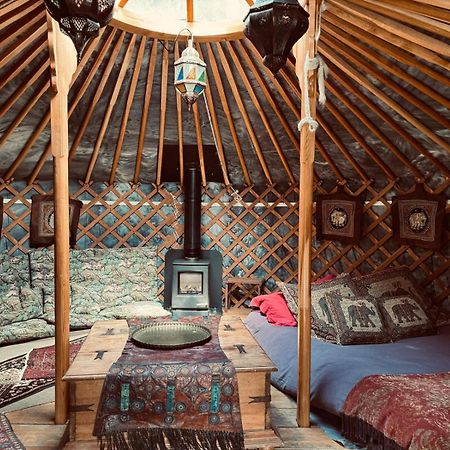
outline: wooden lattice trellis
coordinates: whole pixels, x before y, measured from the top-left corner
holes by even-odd
[[[273,187],[268,187],[260,193],[250,186],[239,192],[219,185],[210,185],[204,191],[202,212],[202,246],[206,249],[217,249],[222,253],[224,262],[224,276],[261,277],[267,280],[266,289],[272,289],[276,281],[291,281],[297,279],[298,189],[295,185],[282,194]],[[183,232],[183,195],[178,185],[167,185],[158,188],[152,185],[134,185],[122,184],[111,186],[96,184],[71,185],[71,196],[84,202],[79,226],[77,246],[81,248],[96,247],[130,247],[152,244],[158,247],[158,274],[160,282],[159,293],[162,297],[164,258],[167,249],[181,247]],[[450,261],[450,246],[447,232],[444,246],[437,252],[406,246],[398,246],[392,239],[389,196],[396,188],[392,181],[378,191],[367,182],[358,189],[367,191],[367,199],[364,211],[364,235],[358,245],[344,245],[331,241],[313,242],[312,265],[315,278],[331,273],[348,272],[355,275],[382,269],[390,266],[407,265],[421,285],[437,303],[448,298],[450,293],[449,273]],[[4,198],[4,220],[1,249],[11,254],[28,251],[29,225],[32,195],[51,193],[51,184],[40,183],[27,186],[19,183],[0,185],[0,193]],[[447,183],[436,191],[440,192],[449,187]],[[318,185],[319,192],[327,192]]]

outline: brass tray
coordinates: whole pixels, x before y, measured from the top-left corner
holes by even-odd
[[[208,342],[211,338],[211,332],[207,327],[197,324],[174,322],[156,322],[151,324],[143,325],[133,332],[131,339],[137,346],[152,349],[171,350],[187,348],[202,345]]]

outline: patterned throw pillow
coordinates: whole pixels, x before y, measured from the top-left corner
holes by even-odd
[[[388,330],[394,340],[402,338],[433,334],[434,330],[433,325],[424,308],[419,300],[407,295],[400,295],[378,299],[378,304],[385,323]]]
[[[337,343],[342,345],[355,344],[364,344],[388,342],[390,338],[384,327],[382,317],[377,307],[376,300],[368,296],[350,297],[346,297],[336,293],[326,293],[325,297],[337,331]]]
[[[409,295],[407,296],[415,298],[428,309],[433,305],[431,299],[424,295],[421,290],[416,284],[415,280],[410,271],[407,267],[402,266],[397,268],[388,269],[368,275],[365,275],[354,279],[361,293],[370,295],[376,298],[384,298],[390,296]]]
[[[311,327],[313,336],[331,342],[336,343],[336,331],[330,311],[325,298],[325,293],[335,293],[340,294],[345,297],[351,297],[360,294],[356,286],[349,275],[344,274],[336,279],[316,285],[311,285]],[[282,283],[280,287],[290,309],[294,316],[297,316],[298,306],[298,285]]]

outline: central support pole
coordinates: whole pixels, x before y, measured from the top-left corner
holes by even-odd
[[[310,401],[311,346],[311,262],[314,172],[315,133],[306,123],[301,130],[300,141],[299,232],[298,274],[299,284],[299,306],[298,311],[299,337],[297,407],[297,422],[300,427],[309,427]],[[317,80],[316,71],[305,70],[305,60],[315,58],[317,50],[315,37],[318,23],[320,0],[309,0],[305,6],[310,15],[308,31],[294,47],[294,53],[296,57],[296,72],[302,91],[301,119],[305,118],[305,111],[310,110],[311,119],[316,119],[316,92]],[[304,89],[308,90],[307,96]]]
[[[54,188],[55,230],[55,246],[54,263],[55,287],[55,424],[64,424],[68,420],[69,390],[68,384],[62,380],[69,366],[69,316],[70,312],[69,259],[69,193],[68,170],[68,103],[67,99],[72,77],[76,69],[77,61],[75,49],[70,39],[61,33],[58,23],[47,15],[51,71],[51,147],[53,159],[54,177],[53,184]]]

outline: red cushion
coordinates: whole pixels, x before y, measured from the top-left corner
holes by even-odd
[[[280,326],[297,326],[296,320],[290,311],[287,305],[284,297],[281,292],[276,292],[267,295],[263,295],[253,298],[250,305],[255,307],[259,307],[261,312],[266,315],[266,317],[269,323]]]
[[[330,281],[336,278],[335,275],[331,274],[327,274],[327,275],[323,277],[316,280],[313,284],[320,284],[324,283],[328,281]]]

